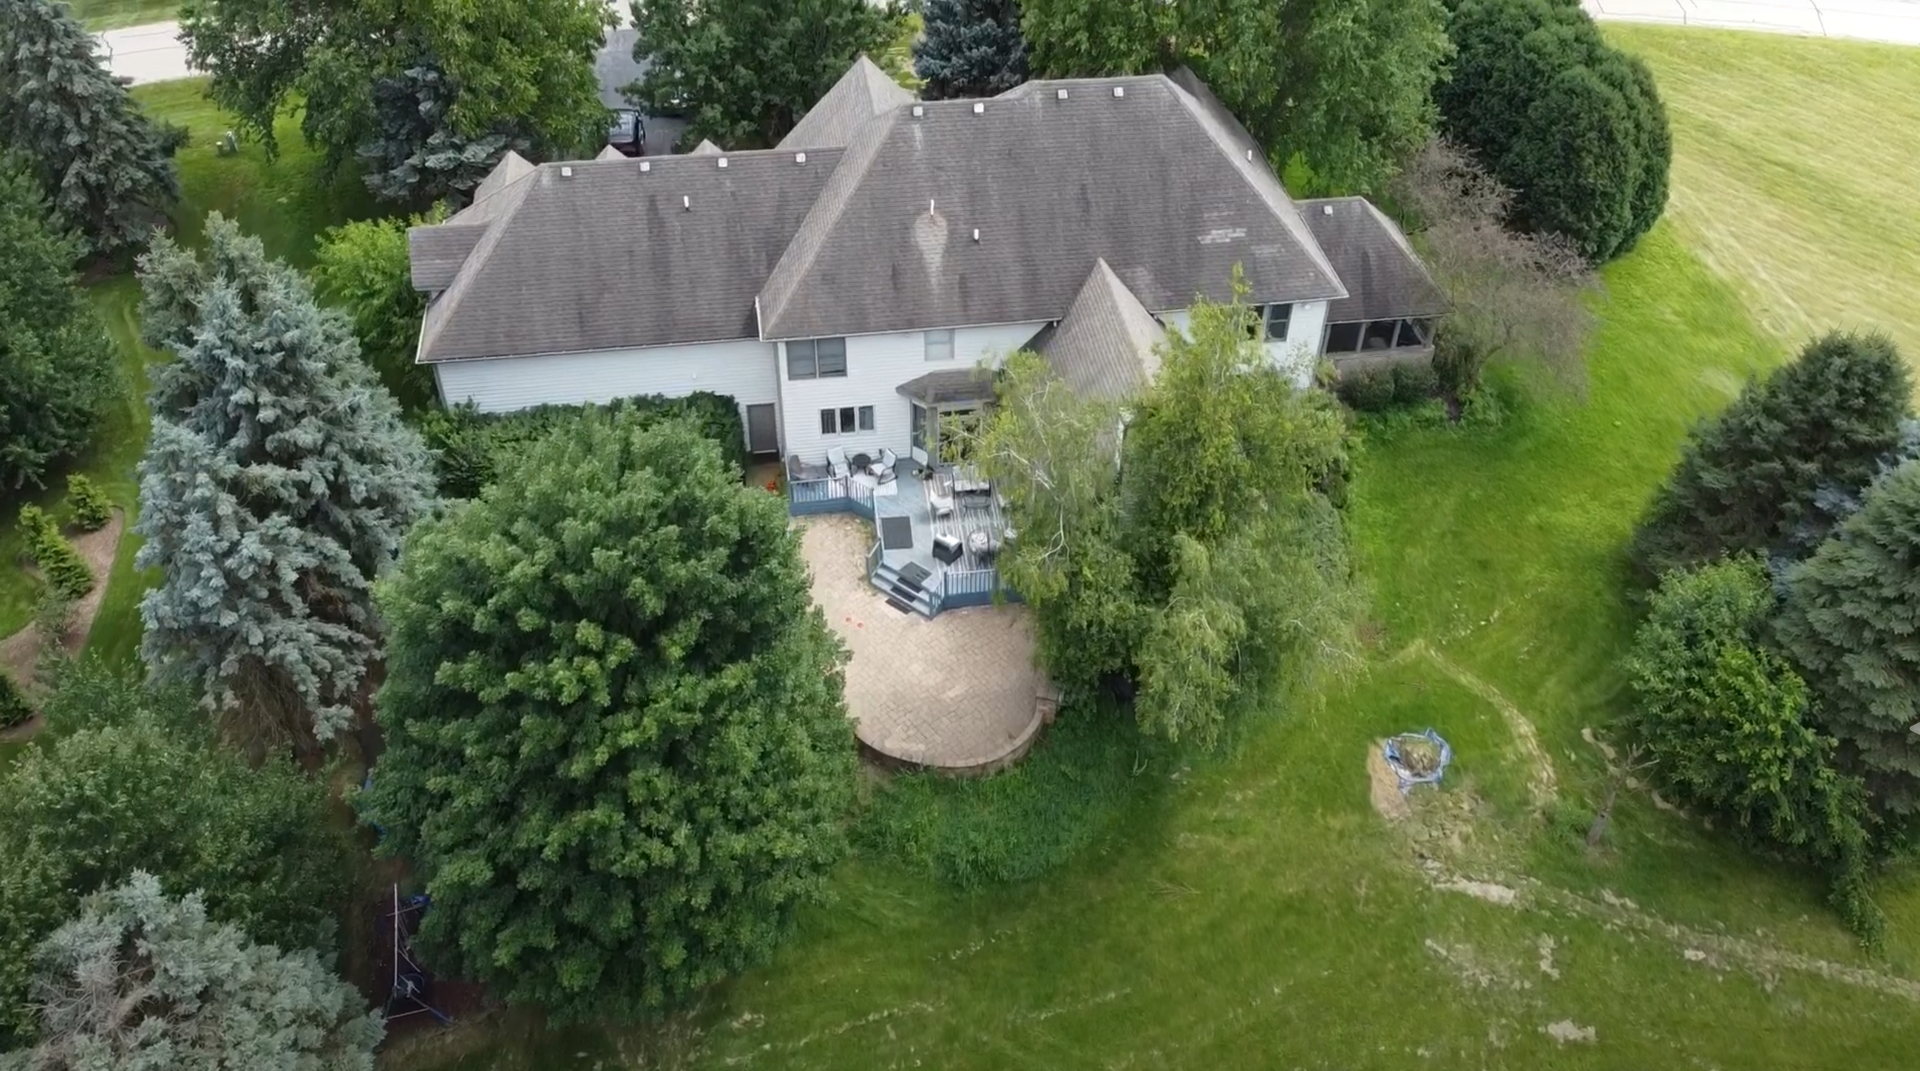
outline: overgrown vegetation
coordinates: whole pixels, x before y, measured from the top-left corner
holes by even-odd
[[[747,460],[740,410],[732,397],[703,391],[676,398],[655,395],[618,399],[604,407],[547,405],[505,414],[481,414],[471,403],[431,409],[422,415],[419,428],[433,456],[441,493],[452,498],[474,498],[497,479],[500,472],[518,463],[530,447],[559,429],[575,425],[584,409],[600,408],[631,415],[645,425],[668,419],[684,419],[718,448],[723,459],[743,471]]]
[[[34,708],[21,687],[8,672],[0,669],[0,729],[10,728],[28,721],[35,713]]]
[[[111,519],[111,502],[94,482],[84,474],[76,473],[69,475],[67,481],[68,489],[67,504],[72,522],[84,531],[96,531],[106,526]]]
[[[685,420],[645,421],[639,413],[585,411],[531,445],[477,499],[415,529],[397,575],[380,588],[379,610],[389,625],[386,678],[375,701],[388,744],[358,808],[387,832],[381,850],[411,859],[435,903],[418,936],[438,969],[486,982],[497,996],[569,1019],[655,1015],[771,955],[799,905],[817,898],[844,847],[843,821],[853,799],[854,741],[842,696],[841,649],[811,598],[808,575],[781,501],[742,484],[738,469]]]
[[[1561,234],[1589,261],[1604,262],[1628,250],[1653,226],[1666,206],[1672,146],[1666,113],[1650,73],[1642,62],[1609,46],[1580,5],[1559,0],[1458,0],[1447,28],[1457,50],[1447,79],[1434,88],[1443,130],[1515,193],[1509,218],[1520,228]]]
[[[324,230],[319,236],[313,275],[318,295],[343,309],[351,320],[362,358],[371,366],[405,412],[418,414],[436,407],[437,395],[432,369],[416,362],[417,341],[426,304],[425,295],[413,287],[408,242],[409,227],[441,221],[440,212],[428,215],[356,221]]]

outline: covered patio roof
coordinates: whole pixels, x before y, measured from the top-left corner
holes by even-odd
[[[933,406],[988,402],[994,399],[995,373],[991,369],[974,367],[970,368],[938,371],[925,374],[899,386],[898,393],[922,404]]]

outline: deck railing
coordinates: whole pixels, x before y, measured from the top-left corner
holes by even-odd
[[[883,544],[877,539],[867,554],[866,575],[870,577],[877,571],[883,559]]]
[[[941,608],[987,605],[991,603],[999,586],[998,570],[990,567],[981,569],[947,569],[942,572]]]
[[[788,484],[790,514],[798,516],[850,510],[859,512],[869,517],[873,516],[873,489],[862,481],[845,476],[812,479],[789,479]]]

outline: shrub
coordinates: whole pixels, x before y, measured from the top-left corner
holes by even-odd
[[[1653,597],[1649,617],[1639,630],[1625,666],[1635,701],[1634,725],[1655,760],[1659,777],[1690,803],[1713,810],[1750,843],[1778,847],[1826,868],[1834,880],[1834,899],[1866,937],[1878,930],[1877,914],[1864,894],[1868,838],[1867,796],[1860,780],[1837,769],[1835,741],[1813,727],[1807,683],[1762,641],[1776,600],[1764,565],[1749,557],[1667,575]]]
[[[423,416],[419,429],[435,457],[440,492],[447,497],[474,498],[494,479],[499,467],[516,459],[556,427],[575,421],[583,409],[603,408],[596,406],[543,406],[507,414],[481,414],[471,403],[430,411]],[[636,412],[645,424],[673,416],[690,419],[698,432],[718,444],[725,459],[744,471],[745,465],[744,429],[736,402],[729,396],[698,392],[677,399],[656,395],[618,399],[604,409]]]
[[[1439,377],[1430,363],[1394,365],[1391,371],[1394,404],[1402,406],[1412,406],[1426,401],[1437,394],[1440,386]]]
[[[0,729],[8,728],[22,723],[32,717],[34,710],[21,687],[8,673],[0,669]]]
[[[1392,406],[1396,399],[1395,381],[1391,369],[1378,368],[1354,371],[1341,377],[1336,392],[1349,407],[1359,412],[1380,412]]]
[[[104,528],[111,518],[111,502],[92,480],[85,475],[76,473],[68,476],[68,506],[73,522],[83,530],[94,531]]]
[[[1516,192],[1512,221],[1520,227],[1565,235],[1590,260],[1603,262],[1625,252],[1653,225],[1665,206],[1671,157],[1669,123],[1650,74],[1638,60],[1609,47],[1580,6],[1555,0],[1460,0],[1448,27],[1457,51],[1450,79],[1435,89],[1443,129]]]
[[[1657,495],[1634,537],[1630,553],[1645,583],[1670,570],[1740,553],[1763,555],[1797,550],[1809,525],[1822,530],[1832,520],[1820,501],[1831,494],[1856,495],[1877,475],[1883,459],[1900,448],[1912,387],[1907,368],[1892,342],[1883,336],[1833,333],[1809,344],[1795,360],[1748,386],[1723,413],[1692,431],[1679,463]]]
[[[19,525],[30,557],[37,563],[51,588],[69,598],[78,599],[91,590],[95,580],[91,571],[51,518],[36,505],[22,506],[19,516]]]

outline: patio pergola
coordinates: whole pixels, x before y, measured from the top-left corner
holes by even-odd
[[[995,372],[983,366],[930,372],[901,385],[897,392],[909,400],[911,407],[911,454],[923,466],[958,460],[943,446],[964,441],[964,433],[975,429],[982,415],[994,398]]]

